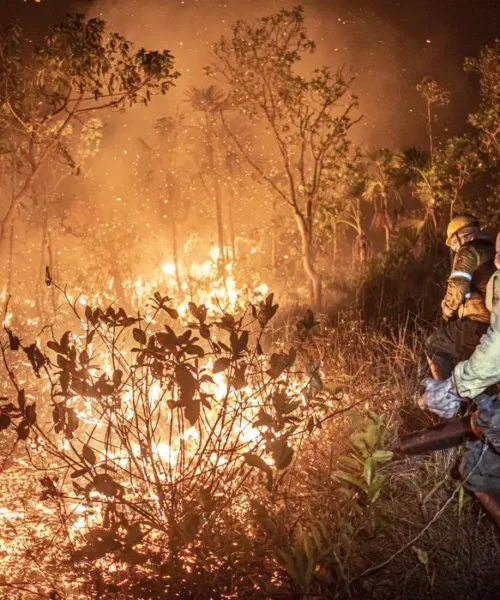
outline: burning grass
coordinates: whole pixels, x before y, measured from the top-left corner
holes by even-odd
[[[2,483],[0,507],[0,586],[6,598],[27,599],[42,597],[73,599],[184,598],[396,598],[401,585],[416,598],[429,589],[443,590],[444,580],[434,565],[450,552],[459,560],[456,544],[471,532],[478,556],[492,556],[491,530],[472,502],[462,495],[459,513],[453,504],[417,545],[375,576],[358,578],[368,567],[390,557],[424,526],[451,490],[446,456],[388,461],[398,428],[416,428],[411,400],[423,371],[420,332],[405,326],[383,332],[367,328],[351,314],[341,314],[328,330],[308,313],[274,340],[268,331],[278,308],[271,294],[235,315],[202,304],[187,304],[187,312],[177,311],[168,297],[153,293],[143,313],[105,308],[66,295],[73,318],[72,333],[45,328],[34,347],[11,332],[2,347],[11,382],[2,405]],[[490,574],[483,569],[478,580],[482,586]]]
[[[27,344],[8,328],[8,342],[2,346],[5,365],[17,397],[2,404],[2,426],[5,443],[22,441],[26,443],[27,478],[41,486],[40,500],[19,511],[6,504],[3,515],[6,528],[21,520],[23,533],[15,553],[6,545],[3,565],[15,581],[16,552],[30,536],[29,515],[50,514],[36,526],[45,544],[57,540],[57,555],[44,554],[42,574],[53,559],[79,572],[78,580],[59,578],[30,584],[30,594],[49,589],[66,597],[76,594],[117,593],[124,597],[151,598],[184,597],[193,584],[206,587],[213,577],[222,578],[218,588],[234,594],[234,571],[228,568],[246,548],[253,546],[255,535],[250,514],[260,509],[262,496],[283,494],[296,449],[322,422],[339,411],[339,400],[322,384],[318,363],[310,361],[306,346],[316,322],[310,312],[297,325],[297,346],[282,347],[266,357],[261,346],[267,327],[278,308],[271,294],[236,317],[222,310],[214,317],[215,307],[189,302],[190,323],[182,325],[182,311],[173,308],[169,297],[154,293],[145,315],[130,316],[122,309],[101,309],[66,296],[78,328],[51,339]],[[7,469],[14,480],[24,478],[22,463],[18,460]]]

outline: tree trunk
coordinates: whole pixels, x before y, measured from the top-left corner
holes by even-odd
[[[7,294],[8,296],[12,295],[13,266],[14,245],[15,223],[14,218],[11,222],[10,234],[9,243],[8,266],[7,283]]]
[[[391,245],[390,240],[390,228],[387,224],[385,227],[385,236],[386,252],[389,252],[390,250]]]
[[[295,211],[294,213],[301,238],[302,260],[305,273],[309,281],[310,300],[313,307],[318,308],[322,308],[322,282],[321,275],[316,271],[313,260],[313,252],[312,245],[310,241],[310,234],[307,229],[306,225],[302,216],[299,212]]]
[[[333,237],[332,241],[333,245],[332,262],[332,267],[334,271],[337,265],[338,251],[338,227],[337,218],[334,217],[332,220],[332,237]]]
[[[207,124],[207,131],[205,143],[206,149],[206,155],[209,169],[212,179],[214,193],[213,197],[215,205],[216,222],[217,228],[217,235],[219,250],[219,255],[218,264],[220,275],[223,275],[225,262],[225,252],[224,235],[222,215],[222,205],[220,189],[218,177],[215,166],[214,151],[210,132]]]
[[[123,279],[118,257],[116,251],[115,253],[115,248],[111,248],[111,253],[109,262],[111,269],[111,273],[113,280],[114,301],[118,303],[118,306],[124,308],[125,311],[127,311],[129,307],[127,304],[123,288]]]
[[[235,198],[234,193],[232,186],[230,186],[230,192],[228,206],[229,223],[230,231],[230,237],[232,260],[234,261],[237,259],[236,254],[235,235],[234,222],[233,207]]]
[[[432,121],[431,104],[429,100],[427,102],[427,125],[429,140],[429,147],[430,165],[433,166],[433,142],[432,125]]]
[[[47,226],[48,218],[47,209],[45,205],[43,222],[42,236],[40,246],[40,258],[38,275],[36,281],[36,287],[35,300],[38,316],[41,322],[44,322],[43,303],[41,291],[42,287],[42,281],[44,281],[45,273],[45,250],[47,246]]]
[[[50,232],[50,230],[47,226],[47,233],[46,238],[47,250],[49,261],[49,269],[52,277],[57,277],[53,256],[52,238]],[[52,285],[50,289],[53,314],[54,316],[57,312],[55,289]]]
[[[175,205],[174,207],[175,201],[171,205],[172,214],[171,215],[171,224],[172,244],[173,260],[175,272],[175,277],[179,295],[181,294],[181,286],[179,266],[178,248],[177,229],[176,216]],[[171,191],[169,196],[172,196]]]
[[[277,216],[277,200],[273,197],[272,212],[272,227],[271,250],[271,263],[273,278],[277,277]]]

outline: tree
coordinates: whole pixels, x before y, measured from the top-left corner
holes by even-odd
[[[204,137],[204,145],[203,158],[200,170],[200,176],[207,192],[211,191],[215,206],[217,237],[219,252],[218,261],[221,274],[226,262],[224,232],[222,208],[222,198],[218,172],[216,147],[218,137],[216,129],[218,116],[225,107],[225,95],[220,88],[212,84],[206,88],[199,88],[192,86],[187,93],[186,97],[194,113],[202,113],[203,121],[201,127]],[[208,184],[207,174],[211,184],[211,190]]]
[[[440,186],[439,192],[442,204],[448,207],[448,214],[449,220],[454,216],[455,208],[460,199],[460,195],[464,187],[477,179],[485,171],[486,163],[478,143],[477,136],[464,135],[449,139],[436,153],[435,164],[436,171]]]
[[[146,189],[152,191],[158,197],[160,217],[166,220],[169,226],[169,235],[172,246],[172,257],[174,268],[174,274],[178,292],[181,293],[181,272],[179,256],[179,241],[178,230],[180,225],[186,221],[190,209],[189,194],[185,181],[190,182],[192,162],[192,156],[187,152],[186,147],[184,119],[183,114],[175,117],[164,117],[156,121],[155,126],[156,137],[154,149],[141,139],[141,144],[145,150],[144,161],[138,161],[138,179],[142,180],[142,186]]]
[[[430,165],[428,153],[421,150],[415,147],[410,147],[401,151],[395,156],[395,160],[397,167],[396,175],[399,185],[408,187],[421,204],[424,212],[416,218],[407,220],[407,224],[411,224],[416,230],[419,238],[426,229],[430,228],[434,234],[437,230],[437,219],[436,215],[437,207],[437,189],[439,185],[436,175],[436,170]]]
[[[328,67],[316,69],[310,78],[297,74],[300,59],[314,53],[315,45],[307,36],[302,8],[297,7],[291,10],[282,10],[272,16],[259,19],[251,25],[240,20],[234,25],[231,38],[223,38],[214,45],[215,63],[206,71],[226,84],[230,99],[244,117],[256,126],[252,147],[242,140],[221,111],[222,122],[238,150],[259,177],[266,182],[289,208],[294,218],[300,236],[303,268],[308,279],[313,304],[320,305],[322,301],[322,289],[321,274],[316,264],[313,224],[318,200],[324,192],[327,170],[345,159],[350,146],[346,135],[355,122],[351,116],[357,105],[357,99],[349,93],[350,78],[346,79],[341,69],[333,74]],[[274,175],[283,175],[285,185],[280,184]],[[263,146],[266,159],[262,160]],[[262,139],[264,127],[266,138]]]
[[[489,157],[493,164],[497,164],[500,160],[500,40],[496,40],[494,44],[486,47],[482,50],[478,59],[468,59],[465,64],[466,71],[473,72],[479,75],[481,102],[479,111],[469,116],[469,121],[479,130],[483,149]]]
[[[417,85],[417,89],[423,98],[426,104],[426,111],[425,116],[429,142],[430,163],[433,164],[434,152],[434,146],[432,125],[436,118],[433,109],[439,107],[443,107],[449,104],[450,100],[450,95],[448,91],[438,85],[435,81],[428,77],[425,77],[420,84]]]
[[[365,186],[363,192],[363,198],[374,204],[374,213],[372,224],[375,228],[385,229],[385,237],[386,251],[390,251],[390,234],[393,225],[389,209],[390,197],[396,194],[397,176],[397,165],[395,159],[395,155],[389,150],[384,148],[370,152],[367,156],[369,160],[367,167]]]
[[[12,220],[43,167],[51,160],[56,159],[76,167],[65,143],[65,136],[74,129],[81,127],[100,110],[120,110],[138,103],[148,104],[154,94],[165,93],[173,83],[178,74],[173,71],[173,57],[168,51],[134,51],[130,42],[116,33],[106,34],[104,21],[97,19],[86,20],[80,15],[75,17],[67,16],[61,24],[51,28],[39,48],[32,48],[17,25],[8,27],[0,37],[0,146],[3,155],[15,155],[20,159],[19,174],[11,194],[3,199],[6,209],[0,221],[0,241],[4,238]]]

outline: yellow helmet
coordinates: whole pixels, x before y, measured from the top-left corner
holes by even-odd
[[[458,215],[452,218],[448,225],[447,230],[447,236],[446,245],[451,247],[452,241],[453,236],[460,230],[465,227],[469,226],[473,224],[478,224],[478,219],[474,216],[470,214],[461,214],[463,215]]]

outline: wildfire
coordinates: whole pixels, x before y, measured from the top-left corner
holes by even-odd
[[[87,393],[77,390],[61,401],[69,384],[55,384],[54,376],[42,375],[32,401],[38,405],[38,431],[31,459],[37,469],[50,473],[45,494],[26,511],[48,510],[54,518],[63,516],[68,543],[84,549],[78,551],[101,565],[100,547],[89,543],[96,529],[108,531],[110,505],[115,512],[117,502],[140,507],[140,515],[147,514],[151,539],[161,539],[170,526],[168,506],[175,505],[179,518],[186,520],[202,499],[202,509],[208,511],[217,497],[223,497],[240,484],[244,455],[269,478],[276,461],[283,461],[283,452],[290,452],[282,433],[290,413],[298,407],[306,410],[300,396],[307,382],[304,374],[291,370],[281,379],[268,375],[268,359],[249,349],[249,333],[231,329],[235,322],[230,313],[240,314],[249,330],[257,319],[248,312],[248,301],[265,306],[266,284],[261,284],[252,289],[238,289],[230,263],[221,275],[215,250],[207,261],[190,265],[179,290],[174,263],[166,262],[152,278],[125,281],[124,292],[132,306],[147,306],[130,342],[112,322],[103,321],[93,333],[88,319],[97,305],[107,298],[108,290],[67,298],[79,314],[83,330],[51,344],[55,354],[51,359],[63,371],[71,360],[87,378],[87,386],[102,391]],[[174,354],[164,353],[155,340],[151,356],[144,351],[151,346],[146,337],[161,332],[166,315],[151,302],[158,287],[173,306],[182,294],[182,300],[166,319],[181,355],[172,363]],[[26,514],[7,505],[0,507],[0,531],[7,522],[21,520],[29,532]],[[4,541],[0,565],[4,573],[12,569],[16,552]],[[40,535],[53,536],[53,519],[42,528]],[[247,499],[235,502],[232,511],[248,510]],[[37,344],[44,353],[49,331],[45,331]],[[283,353],[281,372],[294,362]],[[185,393],[193,384],[198,395],[187,400]],[[52,465],[47,462],[45,450],[57,457]],[[260,350],[258,322],[253,343]],[[273,452],[274,458],[268,452],[274,443],[283,445]],[[18,379],[22,384],[30,378],[25,374]],[[180,331],[192,328],[188,337]],[[171,317],[177,310],[178,318],[174,323]],[[206,328],[201,340],[196,334]],[[230,319],[219,329],[220,320]],[[275,431],[274,419],[281,421]],[[284,404],[280,409],[274,397]]]

